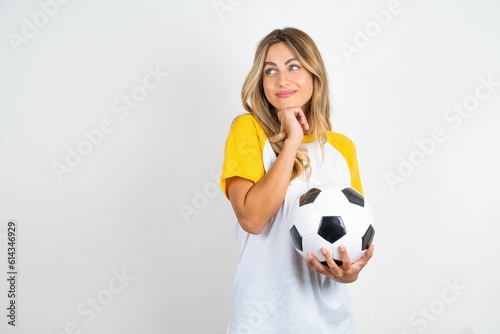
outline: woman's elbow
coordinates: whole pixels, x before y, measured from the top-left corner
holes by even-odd
[[[258,235],[263,231],[265,226],[267,225],[267,221],[262,220],[252,219],[240,217],[238,220],[239,224],[242,229],[248,233],[256,235]]]

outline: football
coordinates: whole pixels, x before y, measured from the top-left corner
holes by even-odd
[[[290,235],[294,247],[300,255],[307,258],[307,253],[311,252],[325,265],[324,257],[320,252],[321,247],[327,248],[337,264],[342,266],[342,262],[338,248],[341,244],[345,246],[352,264],[363,256],[366,250],[372,244],[375,233],[373,212],[362,194],[350,187],[338,185],[330,185],[320,188],[312,188],[298,198],[294,204],[289,221]]]

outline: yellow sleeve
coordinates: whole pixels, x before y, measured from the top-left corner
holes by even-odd
[[[360,176],[357,158],[356,152],[356,148],[353,142],[345,135],[333,132],[329,132],[328,139],[329,143],[333,145],[342,155],[346,161],[348,165],[350,173],[351,179],[351,187],[359,192],[363,195],[363,190]]]
[[[245,114],[237,117],[232,123],[226,143],[224,154],[224,158],[220,183],[223,193],[227,196],[226,179],[237,176],[253,181],[255,183],[265,175],[265,171],[262,156],[263,147],[267,138],[262,128],[251,114]]]

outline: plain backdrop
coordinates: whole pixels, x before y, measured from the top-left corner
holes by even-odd
[[[240,88],[251,66],[256,45],[272,29],[293,26],[304,30],[317,42],[330,76],[334,130],[348,135],[356,144],[365,194],[376,214],[375,256],[356,282],[349,286],[359,326],[358,333],[395,334],[500,334],[497,302],[500,297],[498,260],[500,161],[498,152],[500,92],[500,2],[495,0],[465,1],[396,0],[388,1],[207,0],[83,1],[30,0],[21,2],[0,1],[0,255],[1,278],[7,276],[7,223],[13,220],[17,225],[16,327],[8,325],[8,280],[0,279],[0,333],[173,333],[224,333],[231,310],[231,289],[236,263],[235,216],[217,184],[226,136],[233,118],[242,112]]]

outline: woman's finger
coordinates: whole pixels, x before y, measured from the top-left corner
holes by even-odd
[[[299,111],[300,112],[296,113],[296,117],[299,122],[304,130],[305,131],[309,130],[309,126],[308,123],[307,118],[302,110],[303,109],[299,109]]]

